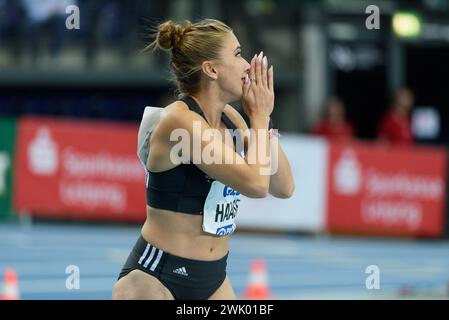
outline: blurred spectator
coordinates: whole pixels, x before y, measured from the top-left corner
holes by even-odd
[[[354,136],[354,132],[353,127],[350,122],[346,120],[345,108],[344,103],[337,97],[332,97],[327,101],[326,105],[324,117],[315,126],[312,130],[312,134],[319,135],[327,138],[333,140],[345,140],[350,139]]]
[[[390,109],[383,117],[378,128],[378,136],[379,140],[388,142],[394,144],[410,145],[413,143],[413,139],[410,116],[411,110],[414,103],[414,95],[408,88],[401,88],[394,93]]]
[[[153,38],[143,39],[147,34],[150,27],[159,23],[165,20],[169,13],[171,1],[143,0],[79,0],[81,11],[86,12],[85,19],[83,20],[87,30],[87,37],[85,45],[86,61],[88,66],[95,65],[98,52],[106,48],[110,51],[120,53],[122,61],[126,64],[126,59],[130,58],[132,54],[144,48]],[[166,55],[161,55],[164,59]]]
[[[81,12],[86,12],[85,21],[85,27],[87,30],[87,37],[85,45],[85,49],[88,66],[92,66],[100,48],[104,47],[107,42],[116,42],[121,44],[120,34],[120,30],[125,30],[122,19],[123,17],[128,15],[126,10],[130,2],[126,1],[108,0],[82,0],[80,6]],[[104,41],[109,37],[112,41]],[[121,12],[123,16],[119,16]]]
[[[33,62],[35,62],[39,54],[41,42],[47,35],[50,39],[50,55],[53,60],[57,58],[61,49],[63,37],[63,33],[65,29],[65,19],[68,17],[65,11],[66,7],[72,4],[76,4],[76,0],[21,0],[22,5],[26,15],[26,32],[28,37],[28,41],[30,45],[30,52]]]
[[[0,42],[2,46],[9,44],[6,48],[10,51],[11,56],[13,57],[14,63],[18,64],[18,59],[20,55],[20,44],[18,40],[20,35],[21,29],[20,24],[16,21],[20,21],[22,12],[20,4],[15,0],[0,0]]]

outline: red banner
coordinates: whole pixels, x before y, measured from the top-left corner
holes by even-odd
[[[22,118],[18,124],[17,161],[15,179],[15,206],[19,212],[29,212],[36,216],[45,217],[64,217],[99,220],[111,220],[143,222],[146,216],[145,197],[145,172],[136,155],[136,148],[138,127],[134,125],[39,118]]]
[[[383,235],[423,236],[435,237],[442,235],[444,224],[445,186],[447,160],[446,151],[438,148],[391,148],[383,146],[362,144],[346,145],[331,144],[328,177],[328,204],[327,229],[332,232]]]

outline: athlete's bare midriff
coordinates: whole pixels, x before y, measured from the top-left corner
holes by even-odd
[[[157,209],[147,206],[147,219],[142,228],[141,232],[144,239],[148,242],[164,251],[177,256],[191,259],[208,261],[220,259],[228,253],[228,236],[220,237],[208,234],[202,231],[202,215],[194,215],[165,210]]]

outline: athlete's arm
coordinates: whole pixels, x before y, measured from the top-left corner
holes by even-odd
[[[158,133],[163,140],[166,141],[167,151],[172,154],[172,162],[179,159],[180,152],[188,152],[188,160],[190,160],[209,176],[215,179],[249,197],[256,198],[264,197],[268,194],[269,186],[269,176],[260,174],[260,170],[265,167],[258,160],[254,163],[249,163],[243,159],[235,152],[233,148],[225,144],[219,137],[213,136],[207,137],[213,130],[201,116],[189,110],[178,110],[175,112],[168,112],[161,116],[161,120],[158,126]],[[261,117],[253,120],[254,126],[260,128],[268,128],[269,118]],[[257,136],[248,148],[256,148],[257,140]]]
[[[270,176],[269,193],[275,197],[280,198],[290,198],[293,194],[295,187],[290,165],[288,160],[278,141],[278,143],[271,143],[271,153],[277,152],[277,159],[278,163],[277,165],[277,169],[274,174]],[[276,136],[271,139],[278,139]],[[277,151],[276,150],[273,149],[277,146]],[[274,161],[274,159],[271,160]]]
[[[278,140],[277,143],[270,143],[271,152],[272,156],[277,151],[277,160],[278,158],[277,170],[274,174],[270,176],[269,193],[275,197],[280,198],[287,198],[291,197],[294,191],[295,187],[290,165],[288,160]],[[225,110],[228,116],[237,127],[244,132],[249,129],[245,121],[241,115],[236,109],[229,105],[228,104]],[[246,134],[244,144],[246,146],[248,142],[247,140],[248,136]],[[275,135],[272,139],[279,139]],[[274,157],[272,157],[271,160],[273,165]],[[275,150],[276,146],[278,150]]]

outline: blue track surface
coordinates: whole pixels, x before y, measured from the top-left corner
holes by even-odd
[[[228,272],[237,294],[241,296],[248,282],[250,264],[253,259],[261,258],[267,260],[269,285],[275,299],[385,299],[414,298],[447,299],[449,287],[449,241],[426,241],[383,239],[337,238],[322,236],[251,235],[237,233],[231,237]],[[0,273],[7,267],[15,268],[19,276],[20,291],[22,299],[110,299],[112,287],[127,256],[139,234],[140,227],[111,225],[91,225],[48,223],[37,223],[28,228],[15,224],[0,224]],[[378,265],[380,272],[380,290],[368,290],[364,284],[369,275],[364,272],[368,265]],[[80,268],[80,290],[70,290],[66,289],[66,268],[71,264]],[[407,288],[408,296],[400,295],[401,289]]]

